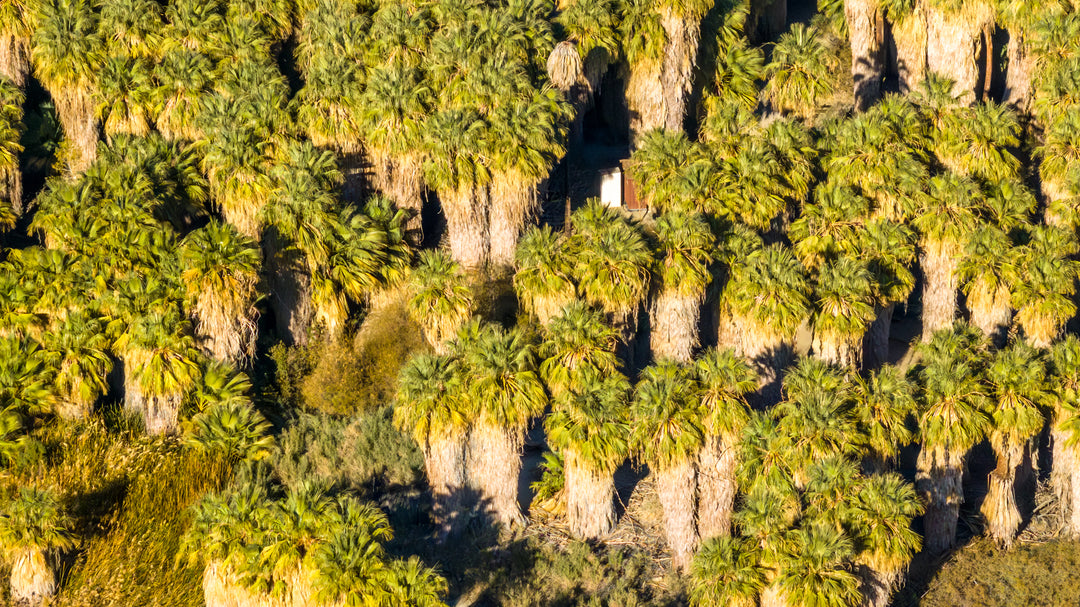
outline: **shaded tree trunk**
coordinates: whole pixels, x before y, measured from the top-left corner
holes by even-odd
[[[65,158],[68,176],[74,177],[84,172],[96,160],[99,126],[90,90],[63,89],[59,91],[50,91],[53,97],[59,120],[63,128],[66,141],[70,146]]]
[[[658,60],[644,60],[630,67],[626,93],[629,115],[630,141],[632,149],[636,147],[642,136],[653,129],[661,128],[666,125],[667,113],[663,83],[662,61]]]
[[[667,543],[672,554],[673,564],[677,569],[684,570],[688,569],[699,540],[695,520],[695,507],[697,487],[695,468],[691,461],[670,466],[666,469],[654,471],[659,500],[664,512],[664,526]]]
[[[1008,328],[1012,317],[1011,298],[1009,290],[1003,287],[990,292],[986,289],[978,290],[972,290],[968,297],[967,302],[970,313],[970,323],[984,333],[992,342],[995,347],[999,348],[1003,346],[1007,337]]]
[[[423,174],[423,157],[416,153],[392,154],[371,150],[374,186],[400,209],[407,211],[410,216],[405,226],[407,238],[412,245],[419,246],[423,240],[422,215],[424,185]]]
[[[581,539],[599,539],[611,533],[616,523],[616,513],[613,500],[615,489],[613,475],[593,471],[572,449],[566,452],[564,464],[568,522],[572,536]]]
[[[482,508],[490,511],[495,521],[507,528],[519,525],[524,526],[526,522],[517,500],[518,485],[521,469],[521,458],[522,438],[519,432],[501,427],[488,420],[481,420],[470,432],[466,460],[466,478],[469,485],[479,491],[483,501]]]
[[[897,56],[897,70],[901,92],[906,94],[917,89],[926,77],[927,69],[927,34],[926,11],[923,1],[919,1],[913,8],[913,12],[905,17],[900,21],[893,24],[892,31],[896,46]]]
[[[440,528],[439,537],[445,539],[460,530],[463,513],[462,493],[466,485],[465,471],[466,449],[466,436],[462,434],[452,434],[441,436],[429,436],[428,443],[424,452],[425,469],[433,496],[433,520]]]
[[[863,597],[862,607],[888,607],[892,594],[903,579],[903,574],[899,571],[891,571],[879,570],[867,565],[859,565],[857,572],[860,579],[861,593]]]
[[[21,216],[25,211],[23,201],[22,176],[18,166],[8,169],[0,168],[0,201],[7,200],[16,216]]]
[[[735,351],[748,360],[757,372],[759,389],[757,395],[758,405],[768,406],[779,402],[781,398],[781,382],[783,369],[790,363],[793,349],[789,339],[776,333],[770,328],[759,324],[749,319],[736,316],[734,322],[738,343]]]
[[[537,184],[530,182],[514,172],[494,174],[490,188],[491,195],[490,218],[490,261],[496,267],[506,270],[513,268],[518,240],[527,222],[535,216],[539,202]]]
[[[310,277],[303,270],[300,260],[296,258],[295,253],[285,249],[285,245],[273,229],[264,230],[262,243],[264,258],[264,266],[268,280],[270,296],[269,303],[274,314],[275,328],[279,338],[292,345],[303,345],[307,343],[315,312],[311,303],[311,293]]]
[[[45,599],[54,595],[56,591],[55,578],[43,551],[35,547],[19,549],[15,554],[12,564],[10,584],[12,604],[35,606],[41,605]]]
[[[447,221],[447,229],[445,238],[449,246],[451,257],[467,271],[476,272],[485,269],[489,256],[489,220],[486,188],[476,188],[464,186],[458,189],[439,192],[442,209]]]
[[[845,335],[831,331],[814,331],[812,349],[815,357],[832,365],[857,369],[861,367],[862,359],[862,336]]]
[[[927,343],[935,331],[952,326],[956,318],[958,281],[957,272],[959,245],[948,241],[924,240],[923,252],[919,258],[924,277],[924,284],[922,300],[922,342]]]
[[[1036,65],[1036,58],[1031,53],[1026,41],[1024,33],[1018,28],[1009,31],[1010,36],[1007,48],[1007,56],[1008,66],[1006,74],[1004,97],[1004,102],[1013,106],[1021,113],[1027,113],[1030,107],[1032,92],[1032,78]]]
[[[682,295],[672,290],[665,290],[658,294],[651,307],[650,340],[653,358],[657,360],[665,358],[683,362],[692,360],[694,350],[699,343],[698,336],[698,327],[700,316],[700,298]]]
[[[955,546],[959,507],[963,501],[962,482],[964,454],[942,447],[934,448],[924,445],[920,451],[917,462],[916,487],[926,507],[924,517],[924,549],[928,554],[935,555],[943,553]]]
[[[876,311],[876,318],[871,324],[863,340],[863,364],[865,369],[876,369],[887,363],[889,359],[889,344],[891,332],[891,326],[895,305],[891,303],[885,306],[877,306]]]
[[[699,46],[701,23],[701,18],[691,14],[677,14],[667,5],[662,5],[660,12],[661,23],[667,35],[667,39],[662,66],[662,81],[665,115],[664,126],[669,132],[683,132],[686,113],[686,105],[693,83],[693,72]]]
[[[161,395],[149,396],[145,398],[145,404],[144,419],[147,433],[153,435],[174,434],[178,431],[179,423],[179,412],[183,398],[182,394]]]
[[[860,112],[865,110],[875,103],[880,96],[881,80],[882,76],[880,38],[877,0],[844,0],[844,6],[852,57],[852,72],[854,91],[855,109]]]
[[[719,436],[707,437],[705,444],[699,454],[697,463],[698,473],[698,493],[697,510],[698,532],[702,542],[711,538],[730,535],[737,487],[736,477],[737,453],[735,446],[726,444]]]
[[[19,89],[25,89],[28,76],[30,72],[30,41],[25,38],[9,35],[0,35],[0,75],[14,83]]]

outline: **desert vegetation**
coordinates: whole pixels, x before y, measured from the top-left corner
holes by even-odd
[[[483,605],[827,606],[1068,604],[1080,562],[1080,340],[1077,336],[1080,235],[1080,4],[1013,0],[791,3],[774,0],[0,0],[0,580],[0,602],[20,606],[289,607]],[[619,197],[598,185],[618,167]]]

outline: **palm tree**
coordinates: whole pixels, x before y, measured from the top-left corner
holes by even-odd
[[[108,320],[86,315],[82,311],[69,314],[60,321],[55,329],[44,334],[43,342],[49,366],[57,370],[54,387],[57,397],[57,414],[68,419],[81,419],[86,417],[97,400],[108,392],[107,376],[114,366],[109,350],[109,339],[106,333]]]
[[[1039,172],[1042,191],[1047,200],[1047,205],[1044,216],[1047,224],[1057,227],[1074,227],[1079,222],[1077,197],[1080,193],[1074,185],[1080,177],[1076,167],[1080,165],[1080,107],[1065,111],[1056,117],[1046,127],[1043,145],[1036,149],[1040,157]]]
[[[620,373],[604,373],[591,368],[583,372],[578,386],[559,393],[554,399],[551,413],[543,422],[550,446],[563,455],[568,522],[573,537],[586,539],[602,538],[612,531],[616,523],[614,473],[629,454],[627,404],[629,400],[630,384]]]
[[[942,75],[954,81],[953,94],[966,105],[983,96],[982,91],[976,90],[981,76],[987,80],[991,77],[988,60],[984,67],[977,64],[981,53],[992,56],[992,36],[996,14],[994,3],[986,0],[976,0],[960,3],[943,0],[924,0],[926,24],[926,68],[928,72]]]
[[[956,174],[991,183],[1009,181],[1018,182],[1021,163],[1010,149],[1019,146],[1020,125],[1015,113],[1006,106],[993,103],[981,103],[971,107],[941,109],[939,120],[933,121],[932,147],[940,162],[948,169]]]
[[[926,505],[925,526],[925,549],[932,554],[939,554],[954,546],[959,508],[963,495],[961,482],[966,453],[983,438],[990,425],[987,389],[983,382],[986,363],[986,343],[983,334],[959,322],[955,327],[942,329],[934,333],[930,341],[920,346],[923,359],[916,372],[920,386],[919,434],[922,447],[919,454],[917,468],[917,487]]]
[[[957,313],[958,266],[962,257],[964,237],[973,231],[978,217],[980,194],[976,184],[951,172],[930,179],[928,195],[921,198],[921,207],[913,221],[914,226],[920,235],[921,263],[924,279],[922,302],[922,342],[928,342],[934,333],[951,326]]]
[[[676,211],[669,211],[659,216],[654,226],[656,243],[654,276],[657,280],[657,293],[653,299],[650,311],[650,342],[654,359],[671,359],[686,363],[690,361],[694,350],[699,344],[698,328],[700,317],[700,307],[712,278],[710,268],[715,241],[709,225],[700,217]]]
[[[698,535],[695,517],[697,490],[695,459],[704,442],[702,406],[688,375],[688,368],[673,362],[661,362],[645,369],[636,387],[630,413],[635,422],[631,435],[632,450],[638,460],[648,465],[656,480],[658,496],[664,511],[664,527],[667,541],[676,569],[687,569],[698,546]]]
[[[36,76],[50,93],[53,100],[69,146],[64,159],[68,173],[77,175],[89,167],[96,157],[99,125],[95,117],[93,97],[97,72],[99,68],[102,42],[97,32],[97,17],[91,4],[82,0],[48,0],[37,6],[36,23],[33,33],[31,55]]]
[[[535,214],[539,206],[538,187],[541,181],[547,178],[554,165],[565,153],[565,137],[571,109],[553,90],[537,92],[531,97],[496,107],[489,115],[488,145],[492,159],[490,191],[490,260],[499,267],[507,268],[512,266],[519,236],[527,220]]]
[[[798,327],[809,317],[810,307],[808,281],[803,267],[789,249],[777,243],[753,251],[741,258],[734,258],[727,284],[721,297],[721,313],[727,310],[733,319],[736,350],[758,368],[760,385],[772,386],[763,396],[768,400],[776,399],[780,371],[785,366]]]
[[[646,0],[630,0],[622,4],[622,18],[618,26],[621,40],[619,47],[629,67],[626,89],[626,96],[630,119],[630,132],[631,146],[636,147],[644,134],[652,130],[666,126],[668,113],[665,107],[665,93],[663,89],[663,68],[665,52],[669,43],[663,22],[653,3]],[[681,122],[677,128],[672,130],[681,130]]]
[[[906,302],[915,286],[915,276],[911,270],[917,255],[916,244],[917,238],[914,230],[904,224],[884,218],[878,218],[870,221],[860,233],[859,253],[869,260],[875,303],[875,319],[869,328],[864,343],[864,367],[875,368],[887,362],[892,318],[895,305]]]
[[[1050,351],[1050,363],[1048,388],[1052,398],[1052,418],[1051,422],[1052,456],[1051,482],[1056,495],[1061,502],[1066,532],[1069,537],[1080,537],[1080,454],[1077,450],[1080,415],[1080,339],[1070,335],[1054,345]]]
[[[661,66],[661,88],[664,98],[665,120],[663,126],[670,131],[682,130],[687,113],[687,103],[692,89],[694,73],[699,50],[702,22],[706,14],[714,4],[711,0],[670,0],[659,3],[657,10],[666,38]]]
[[[911,527],[912,520],[923,513],[923,507],[911,483],[895,473],[872,475],[862,481],[854,498],[856,547],[855,562],[859,565],[862,582],[863,604],[872,607],[884,607],[890,603],[893,592],[897,589],[912,558],[921,549],[922,539]]]
[[[518,301],[524,310],[534,316],[542,326],[546,326],[576,297],[576,289],[571,277],[573,263],[568,250],[568,240],[564,235],[553,232],[549,226],[532,227],[523,234],[518,244],[516,255],[516,271],[513,282]]]
[[[1067,321],[1075,315],[1077,308],[1073,298],[1076,292],[1076,279],[1080,271],[1080,264],[1073,258],[1079,248],[1075,236],[1071,231],[1049,226],[1036,226],[1030,230],[1028,243],[1021,248],[1019,266],[1019,278],[1015,286],[1013,304],[1017,310],[1016,319],[1021,328],[1028,343],[1037,348],[1047,348],[1063,330]]]
[[[697,458],[698,483],[697,520],[699,534],[703,542],[715,537],[730,535],[737,487],[736,478],[739,438],[748,419],[748,406],[744,397],[757,387],[756,377],[751,367],[731,350],[710,349],[695,362],[695,375],[704,417],[703,422],[704,440]]]
[[[208,95],[211,78],[212,63],[206,56],[177,45],[164,51],[162,58],[154,67],[153,75],[157,85],[153,92],[152,101],[156,110],[155,127],[166,139],[173,140],[179,139],[194,141],[201,139],[203,135],[199,118],[202,96]]]
[[[966,300],[966,306],[970,312],[970,323],[981,331],[998,347],[1002,344],[1012,318],[1012,286],[1017,278],[1017,250],[1005,232],[993,225],[982,225],[970,236],[965,244],[964,256],[957,268]]]
[[[901,448],[911,443],[915,437],[908,421],[917,413],[917,403],[915,397],[915,387],[898,367],[887,365],[872,373],[864,380],[856,377],[852,413],[858,428],[857,437],[865,469],[872,473],[883,472],[894,464]]]
[[[490,172],[481,160],[481,146],[487,126],[477,112],[462,109],[436,111],[425,123],[425,180],[437,192],[447,223],[446,239],[452,258],[466,270],[471,272],[483,269],[489,259],[489,224],[486,188],[490,182]]]
[[[441,355],[419,354],[410,359],[400,371],[394,414],[394,425],[413,436],[423,453],[427,477],[435,500],[434,516],[444,538],[458,527],[458,518],[464,514],[461,510],[461,493],[465,487],[465,454],[469,421],[473,416],[470,399],[464,397],[464,373],[459,360]]]
[[[876,315],[871,273],[866,263],[849,256],[843,256],[821,267],[816,286],[817,312],[814,318],[813,352],[815,356],[831,364],[855,368],[861,367],[863,337]]]
[[[785,604],[794,605],[822,605],[854,607],[861,603],[862,598],[859,592],[859,579],[846,568],[846,562],[854,556],[854,547],[850,538],[829,525],[813,524],[808,526],[804,526],[789,532],[780,560],[779,574],[774,584]]]
[[[33,30],[34,13],[32,5],[14,0],[4,0],[0,5],[0,80],[9,80],[20,89],[24,87],[30,71],[30,40]]]
[[[694,558],[691,570],[690,604],[694,607],[710,607],[716,605],[727,605],[731,607],[757,607],[759,595],[765,586],[766,569],[762,564],[761,548],[753,539],[727,536],[719,536],[704,541],[700,550]]]
[[[11,599],[17,604],[40,605],[56,593],[56,580],[47,559],[48,552],[70,549],[74,544],[70,529],[72,522],[65,512],[58,497],[50,491],[23,486],[12,499],[6,500],[0,512],[0,547],[11,566]]]
[[[258,313],[253,305],[258,297],[257,286],[261,262],[260,253],[255,242],[242,236],[231,226],[212,220],[208,225],[189,234],[181,244],[181,259],[185,269],[182,276],[199,334],[206,339],[206,348],[216,360],[237,364],[250,360],[253,355],[257,328],[255,323]]]
[[[446,353],[446,345],[470,315],[473,301],[472,291],[461,272],[459,265],[448,256],[440,251],[422,251],[411,277],[413,294],[409,301],[410,313],[421,326],[429,343],[440,353]]]
[[[483,331],[474,344],[466,349],[464,362],[469,370],[469,394],[476,404],[477,408],[469,439],[466,467],[467,480],[478,488],[484,498],[490,500],[490,506],[497,521],[507,527],[525,524],[517,499],[518,482],[521,470],[521,451],[525,434],[531,420],[543,413],[548,403],[548,397],[538,373],[534,348],[520,329],[505,331],[495,327]]]
[[[1012,544],[1022,519],[1016,504],[1015,474],[1024,461],[1024,450],[1033,437],[1042,431],[1045,422],[1041,409],[1049,396],[1045,390],[1046,374],[1044,363],[1039,352],[1022,342],[1018,342],[994,354],[985,373],[990,388],[992,419],[989,438],[998,460],[998,467],[990,474],[988,494],[982,506],[990,535],[999,543],[1007,547]]]
[[[0,76],[0,226],[8,228],[13,227],[15,218],[23,213],[22,188],[22,178],[19,157],[22,147],[19,142],[23,131],[22,123],[24,95],[10,80]]]
[[[619,360],[615,352],[619,338],[618,331],[605,322],[603,315],[582,302],[576,301],[569,304],[546,326],[540,352],[541,357],[540,372],[553,397],[559,398],[564,392],[583,389],[585,379],[590,370],[605,376],[615,373],[619,367]]]
[[[804,120],[811,120],[824,99],[831,93],[828,72],[830,59],[821,34],[816,28],[794,23],[789,31],[781,36],[773,50],[772,60],[766,67],[767,83],[763,91],[763,98],[777,111],[784,114],[792,113]]]
[[[220,211],[223,218],[243,235],[251,239],[260,240],[263,226],[260,217],[262,208],[271,197],[273,186],[269,164],[270,144],[252,129],[245,126],[226,128],[209,137],[201,160],[202,166],[209,180],[211,194]]]

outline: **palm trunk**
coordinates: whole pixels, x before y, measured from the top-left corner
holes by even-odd
[[[997,449],[998,467],[988,476],[988,493],[982,505],[981,510],[986,520],[988,531],[995,541],[1007,548],[1011,547],[1022,519],[1016,503],[1015,488],[1015,474],[1023,459],[1023,445],[1004,445]]]
[[[854,90],[855,110],[859,112],[864,111],[876,102],[880,96],[881,76],[881,51],[879,43],[877,0],[844,0],[844,6],[852,57],[852,73]]]
[[[178,429],[179,424],[178,420],[183,394],[152,395],[145,398],[144,420],[147,433],[151,435],[174,434]]]
[[[490,228],[490,256],[492,264],[499,268],[508,269],[513,267],[519,237],[527,221],[535,215],[539,201],[537,183],[532,183],[515,171],[494,174],[491,185]]]
[[[250,590],[242,585],[237,575],[225,564],[216,560],[209,562],[204,570],[202,583],[205,607],[286,607],[286,601],[282,598],[276,598],[268,594]]]
[[[760,607],[790,607],[786,597],[778,585],[774,582],[765,587],[761,593],[760,602]]]
[[[970,313],[970,323],[984,333],[992,342],[995,347],[1001,347],[1004,343],[1007,336],[1007,332],[1012,316],[1011,299],[1008,289],[1001,287],[993,290],[976,287],[968,295],[967,302]]]
[[[34,547],[20,549],[16,552],[12,564],[10,584],[12,602],[16,605],[25,605],[34,606],[41,605],[45,598],[54,596],[56,589],[53,573],[46,560],[44,553],[41,549]]]
[[[814,331],[812,347],[814,356],[820,360],[839,367],[860,368],[862,360],[862,336],[856,335],[847,335],[834,331]]]
[[[770,328],[745,317],[736,317],[734,321],[736,326],[735,332],[738,336],[739,347],[735,350],[757,369],[759,389],[757,395],[760,405],[768,406],[780,401],[782,372],[789,363],[792,351],[792,347],[788,339],[774,331]]]
[[[447,190],[440,192],[440,199],[447,224],[446,238],[452,258],[466,270],[472,272],[480,271],[485,267],[489,256],[489,232],[487,196],[486,188],[477,189],[470,186],[462,186],[455,190]]]
[[[445,538],[455,534],[460,528],[460,519],[463,514],[462,492],[465,487],[465,469],[466,437],[462,434],[451,434],[443,436],[430,436],[424,454],[425,468],[433,497],[433,519],[440,528],[439,538]]]
[[[495,521],[508,528],[518,525],[524,526],[526,522],[517,499],[521,465],[521,451],[523,439],[520,430],[504,428],[489,420],[482,420],[470,431],[466,462],[466,473],[468,484],[479,491],[484,502],[480,509],[490,511]]]
[[[676,14],[669,5],[661,4],[660,19],[667,36],[661,71],[661,80],[663,89],[665,114],[664,127],[671,132],[679,132],[683,130],[686,111],[686,102],[693,84],[693,71],[699,44],[701,19],[689,14]]]
[[[1010,37],[1007,47],[1007,58],[1008,64],[1004,95],[1004,101],[1013,106],[1021,113],[1026,113],[1030,107],[1032,77],[1036,64],[1036,57],[1032,55],[1026,41],[1024,32],[1019,28],[1015,28],[1009,31]]]
[[[66,156],[68,176],[73,177],[81,174],[96,160],[99,124],[95,116],[92,96],[88,90],[64,89],[52,92],[59,120],[63,128],[66,140],[71,147]]]
[[[1029,305],[1021,308],[1017,313],[1017,320],[1024,333],[1025,340],[1028,344],[1037,349],[1048,349],[1061,332],[1064,327],[1051,315],[1040,313],[1035,305]]]
[[[268,278],[270,296],[269,303],[274,315],[275,327],[278,337],[293,345],[305,345],[308,340],[308,331],[311,326],[315,313],[311,301],[310,293],[311,289],[310,278],[295,257],[295,253],[288,250],[273,228],[264,231],[262,244],[264,259],[264,268]]]
[[[418,246],[423,241],[422,215],[424,185],[423,176],[423,158],[420,154],[412,152],[393,154],[376,150],[371,150],[374,185],[379,191],[393,201],[396,206],[411,213],[406,226],[406,234],[411,244]]]
[[[944,10],[936,6],[933,1],[926,4],[927,42],[927,69],[931,72],[950,78],[954,83],[953,93],[962,104],[969,105],[975,101],[981,92],[977,90],[980,78],[981,67],[977,61],[983,46],[983,32],[988,23],[993,23],[994,11],[992,6],[980,0],[965,0],[959,10]]]
[[[901,21],[894,23],[892,28],[897,50],[897,68],[901,93],[906,94],[917,89],[926,77],[927,69],[927,33],[926,10],[924,2],[919,1],[915,6],[912,13],[904,17]]]
[[[924,445],[920,451],[917,462],[916,486],[926,507],[924,517],[924,550],[931,555],[941,554],[955,546],[959,507],[963,501],[962,482],[964,454],[955,452],[947,447],[932,447]]]
[[[737,487],[736,477],[737,457],[737,450],[721,438],[715,436],[707,438],[705,444],[699,453],[697,464],[698,472],[698,492],[697,511],[698,531],[702,541],[731,534],[731,526]]]
[[[20,90],[25,88],[30,69],[30,41],[26,38],[10,35],[0,35],[0,75],[14,83]]]
[[[695,508],[697,484],[694,465],[691,461],[671,465],[664,469],[656,470],[656,483],[659,500],[664,512],[664,525],[667,542],[672,554],[673,564],[678,570],[687,570],[698,545],[698,536],[695,520]]]
[[[1072,538],[1080,538],[1080,478],[1080,455],[1075,447],[1067,445],[1067,442],[1072,433],[1058,428],[1058,420],[1055,421],[1051,431],[1052,441],[1052,464],[1051,483],[1055,493],[1059,500],[1064,521],[1065,535]]]
[[[923,251],[920,261],[924,277],[922,323],[922,342],[927,343],[935,331],[951,327],[955,321],[957,309],[957,294],[958,284],[957,269],[960,247],[952,241],[924,239]]]
[[[574,450],[567,450],[564,466],[568,521],[571,534],[577,539],[599,539],[611,533],[616,523],[616,513],[613,500],[615,489],[613,475],[598,472],[590,468]]]
[[[1062,204],[1069,205],[1070,195],[1070,186],[1059,179],[1044,176],[1041,180],[1041,189],[1047,202],[1044,212],[1044,222],[1050,226],[1067,229],[1071,227],[1065,217],[1071,214],[1068,210],[1062,208]]]
[[[887,363],[889,359],[889,346],[892,320],[895,304],[890,303],[884,306],[877,306],[875,319],[871,324],[863,340],[864,355],[863,360],[865,369],[876,369]]]
[[[902,572],[894,570],[883,570],[861,564],[858,571],[861,584],[861,593],[863,597],[862,607],[887,607],[894,591],[898,584],[903,578]]]
[[[196,321],[196,329],[206,349],[215,360],[234,365],[242,365],[254,356],[257,333],[255,318],[257,312],[251,303],[243,301],[244,293],[230,293],[220,297],[205,290],[196,300],[193,312]],[[242,299],[238,303],[235,299]]]
[[[662,81],[662,61],[648,59],[631,66],[627,86],[626,95],[630,118],[630,135],[631,147],[635,148],[643,135],[652,130],[665,127],[668,113],[665,104],[665,94]]]
[[[619,332],[620,340],[616,348],[617,355],[628,365],[633,365],[637,358],[638,310],[636,306],[631,309],[610,314],[611,325]]]
[[[700,316],[700,297],[683,295],[674,290],[664,290],[655,298],[651,311],[650,341],[654,360],[668,359],[689,363],[698,344],[698,327]]]

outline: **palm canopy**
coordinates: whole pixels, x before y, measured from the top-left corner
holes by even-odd
[[[446,254],[438,251],[424,251],[420,255],[416,266],[413,270],[411,279],[413,294],[409,301],[410,312],[423,326],[430,327],[429,338],[435,344],[448,340],[469,316],[473,300],[473,295],[457,263],[453,262]]]
[[[603,315],[582,302],[573,302],[565,307],[560,315],[553,319],[545,332],[545,339],[539,351],[543,360],[540,366],[541,374],[553,395],[557,396],[562,392],[581,386],[586,376],[587,370],[592,369],[603,375],[614,373],[619,367],[619,360],[615,352],[620,334],[604,320]]]
[[[957,323],[954,327],[946,328],[935,332],[929,342],[919,346],[923,358],[915,372],[921,388],[919,406],[919,434],[926,448],[937,449],[943,448],[958,453],[966,452],[981,440],[990,426],[988,391],[983,379],[986,367],[986,338],[978,331],[963,323]]]
[[[870,374],[865,380],[856,379],[852,413],[858,427],[857,435],[860,448],[865,455],[889,462],[897,457],[900,449],[913,441],[914,435],[909,423],[917,411],[917,402],[915,398],[915,387],[902,371],[889,364]]]
[[[398,390],[394,415],[395,424],[404,431],[411,433],[420,445],[427,445],[432,437],[442,437],[460,434],[466,429],[473,416],[470,399],[465,398],[464,373],[459,360],[446,356],[419,354],[410,359],[401,370],[398,381]]]
[[[779,576],[776,583],[788,600],[809,607],[853,607],[861,602],[858,578],[845,567],[845,562],[854,555],[854,547],[852,541],[842,533],[823,525],[814,525],[793,530],[788,537]]]
[[[702,406],[686,367],[674,362],[661,362],[645,369],[636,387],[631,407],[631,413],[636,422],[631,434],[632,450],[639,459],[655,470],[659,471],[691,461],[697,454],[704,441]]]
[[[724,294],[724,301],[738,313],[754,322],[761,330],[785,336],[791,336],[810,313],[809,286],[804,268],[789,249],[778,243],[751,252],[741,263],[731,268],[730,278]]]
[[[694,560],[691,571],[692,587],[690,593],[690,603],[695,607],[707,607],[715,605],[727,605],[731,607],[756,607],[759,593],[765,588],[768,570],[761,562],[760,546],[752,539],[722,536],[705,541]]]
[[[537,372],[535,350],[524,332],[518,329],[506,330],[494,326],[491,330],[483,331],[474,346],[467,349],[464,361],[470,373],[469,391],[479,408],[479,419],[514,432],[523,433],[531,420],[543,413],[548,403],[547,394]]]
[[[552,413],[545,418],[544,425],[549,442],[556,451],[565,452],[572,449],[577,457],[594,471],[607,474],[613,473],[629,454],[629,443],[627,439],[630,429],[627,405],[630,397],[630,385],[627,379],[619,373],[603,373],[590,369],[583,373],[578,387],[559,394],[553,399]]]
[[[525,310],[537,316],[557,313],[558,309],[551,309],[551,303],[557,308],[575,298],[576,287],[572,280],[573,263],[568,248],[568,241],[564,235],[553,232],[549,226],[531,227],[524,233],[519,241],[516,253],[516,262],[517,270],[512,281],[519,300]]]
[[[572,246],[577,261],[575,273],[580,291],[586,300],[610,314],[628,314],[634,311],[645,296],[649,284],[651,260],[652,256],[641,228],[612,210],[603,206],[599,200],[593,199],[571,216],[574,227]]]
[[[743,427],[749,420],[749,408],[746,402],[746,395],[757,389],[757,377],[755,371],[744,359],[728,349],[710,349],[694,362],[694,370],[699,400],[704,411],[703,426],[708,435],[720,436],[729,439],[739,436]]]
[[[9,559],[20,552],[28,549],[47,550],[57,549],[62,550],[71,548],[75,543],[71,531],[72,521],[65,511],[59,498],[51,491],[30,487],[23,487],[10,499],[6,500],[0,512],[0,547],[7,554]]]
[[[880,571],[898,571],[908,564],[912,556],[921,549],[922,539],[911,527],[912,520],[923,513],[923,508],[913,486],[898,475],[889,473],[869,476],[861,482],[854,497],[853,505],[857,512],[855,517],[859,524],[854,527],[856,538],[857,561]]]
[[[1017,342],[994,354],[986,370],[986,380],[990,387],[988,396],[992,401],[992,428],[989,433],[993,446],[1000,452],[1022,445],[1041,430],[1044,424],[1042,410],[1049,398],[1045,385],[1047,381],[1045,363],[1040,352],[1023,342]]]
[[[772,60],[766,67],[765,71],[769,79],[763,92],[764,98],[780,111],[793,113],[808,120],[825,97],[831,92],[828,75],[830,59],[821,34],[816,28],[796,24],[778,40],[773,50]]]
[[[1076,281],[1080,268],[1072,257],[1076,253],[1078,245],[1075,236],[1067,230],[1050,226],[1035,226],[1029,233],[1027,243],[1021,247],[1019,255],[1019,280],[1015,286],[1013,303],[1017,310],[1017,319],[1030,343],[1038,347],[1048,347],[1051,341],[1059,335],[1068,319],[1076,314],[1076,306],[1072,298],[1076,291]]]

